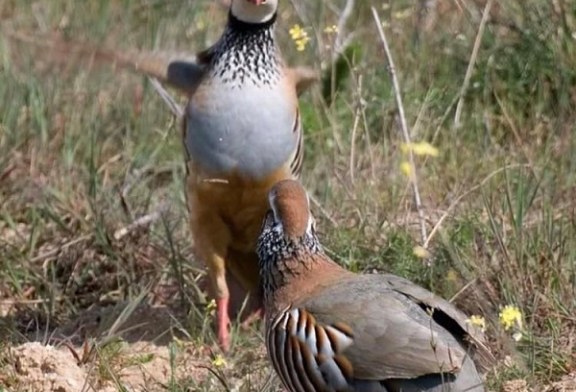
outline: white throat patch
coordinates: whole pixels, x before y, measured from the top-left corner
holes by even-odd
[[[264,23],[270,20],[273,16],[277,9],[278,4],[278,0],[265,0],[259,5],[257,5],[248,0],[232,0],[231,9],[232,15],[242,22],[258,24],[259,23]]]

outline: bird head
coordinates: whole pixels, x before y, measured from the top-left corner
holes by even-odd
[[[271,20],[274,16],[278,7],[278,0],[232,0],[231,5],[231,12],[234,17],[243,22],[247,23],[256,24],[265,23]]]
[[[262,264],[272,260],[278,260],[292,257],[295,253],[319,253],[322,249],[315,232],[315,221],[310,211],[308,195],[302,185],[297,180],[282,180],[274,185],[269,192],[268,197],[270,208],[265,217],[258,240],[257,251]]]
[[[291,271],[293,273],[303,267],[307,268],[314,259],[313,255],[321,254],[323,250],[315,231],[314,219],[310,211],[308,195],[302,185],[297,180],[284,180],[275,184],[269,192],[268,197],[270,208],[264,220],[257,244],[257,251],[262,282],[264,288],[265,296],[283,284]]]
[[[284,180],[275,184],[269,192],[268,197],[270,208],[268,224],[273,226],[284,235],[287,239],[297,239],[307,235],[312,236],[314,227],[314,219],[310,210],[308,194],[302,185],[296,180]]]

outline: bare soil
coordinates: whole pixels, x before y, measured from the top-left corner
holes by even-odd
[[[111,329],[125,307],[115,306],[90,310],[74,321],[53,331],[48,340],[52,344],[45,344],[39,341],[32,341],[6,348],[0,360],[0,392],[4,385],[9,391],[60,392],[76,392],[81,391],[109,392],[125,389],[132,391],[165,391],[172,382],[179,386],[187,385],[189,390],[223,390],[232,386],[257,385],[267,380],[271,371],[267,365],[263,348],[248,349],[225,357],[221,356],[217,348],[203,343],[178,338],[179,319],[172,310],[164,306],[142,305],[135,309],[113,338],[107,342],[106,335]],[[247,380],[247,375],[255,369],[258,374],[251,380]],[[98,347],[91,344],[96,336],[100,338]],[[223,364],[216,360],[219,356],[225,360]],[[244,330],[243,335],[251,333]]]

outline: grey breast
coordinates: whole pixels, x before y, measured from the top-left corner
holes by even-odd
[[[261,178],[277,169],[287,161],[296,147],[297,135],[294,131],[296,116],[296,106],[283,91],[280,84],[262,85],[257,86],[249,84],[239,86],[223,84],[203,91],[201,105],[195,104],[194,97],[190,102],[187,115],[187,126],[185,144],[188,152],[194,161],[204,169],[213,174],[226,173],[236,170],[239,174],[251,178]]]

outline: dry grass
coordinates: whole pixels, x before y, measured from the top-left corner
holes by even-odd
[[[357,1],[345,29],[339,18],[344,2],[304,2],[282,2],[278,34],[289,62],[325,68],[325,81],[301,101],[307,141],[303,180],[318,203],[315,210],[327,249],[338,261],[355,270],[383,269],[405,276],[454,301],[468,313],[485,316],[492,348],[500,360],[487,377],[492,390],[574,391],[576,316],[576,61],[574,0],[515,0],[493,3],[484,30],[478,33],[486,1],[391,2]],[[149,367],[162,372],[138,379],[141,390],[212,390],[273,391],[279,387],[264,358],[259,329],[236,333],[232,355],[221,365],[213,348],[210,308],[203,295],[202,266],[194,260],[187,225],[182,182],[184,170],[178,126],[148,80],[142,76],[63,58],[47,50],[11,43],[0,35],[0,390],[25,390],[18,345],[30,341],[55,344],[82,372],[87,390],[127,390],[136,369],[150,375]],[[80,3],[63,0],[44,2],[6,0],[0,3],[0,26],[48,37],[53,33],[121,48],[191,52],[215,41],[227,14],[218,1],[106,1]],[[369,6],[376,5],[393,55],[407,125],[413,142],[427,141],[439,149],[439,157],[414,156],[431,267],[413,253],[422,242],[420,220],[413,201],[413,189],[401,169],[406,157],[392,82]],[[499,310],[508,303],[519,307],[523,315],[522,339],[516,343],[498,321]],[[312,38],[303,52],[298,52],[287,31],[298,22]],[[344,57],[333,56],[335,41],[348,44]],[[337,34],[323,29],[334,24],[342,27]],[[154,218],[140,226],[132,223],[145,216]]]

